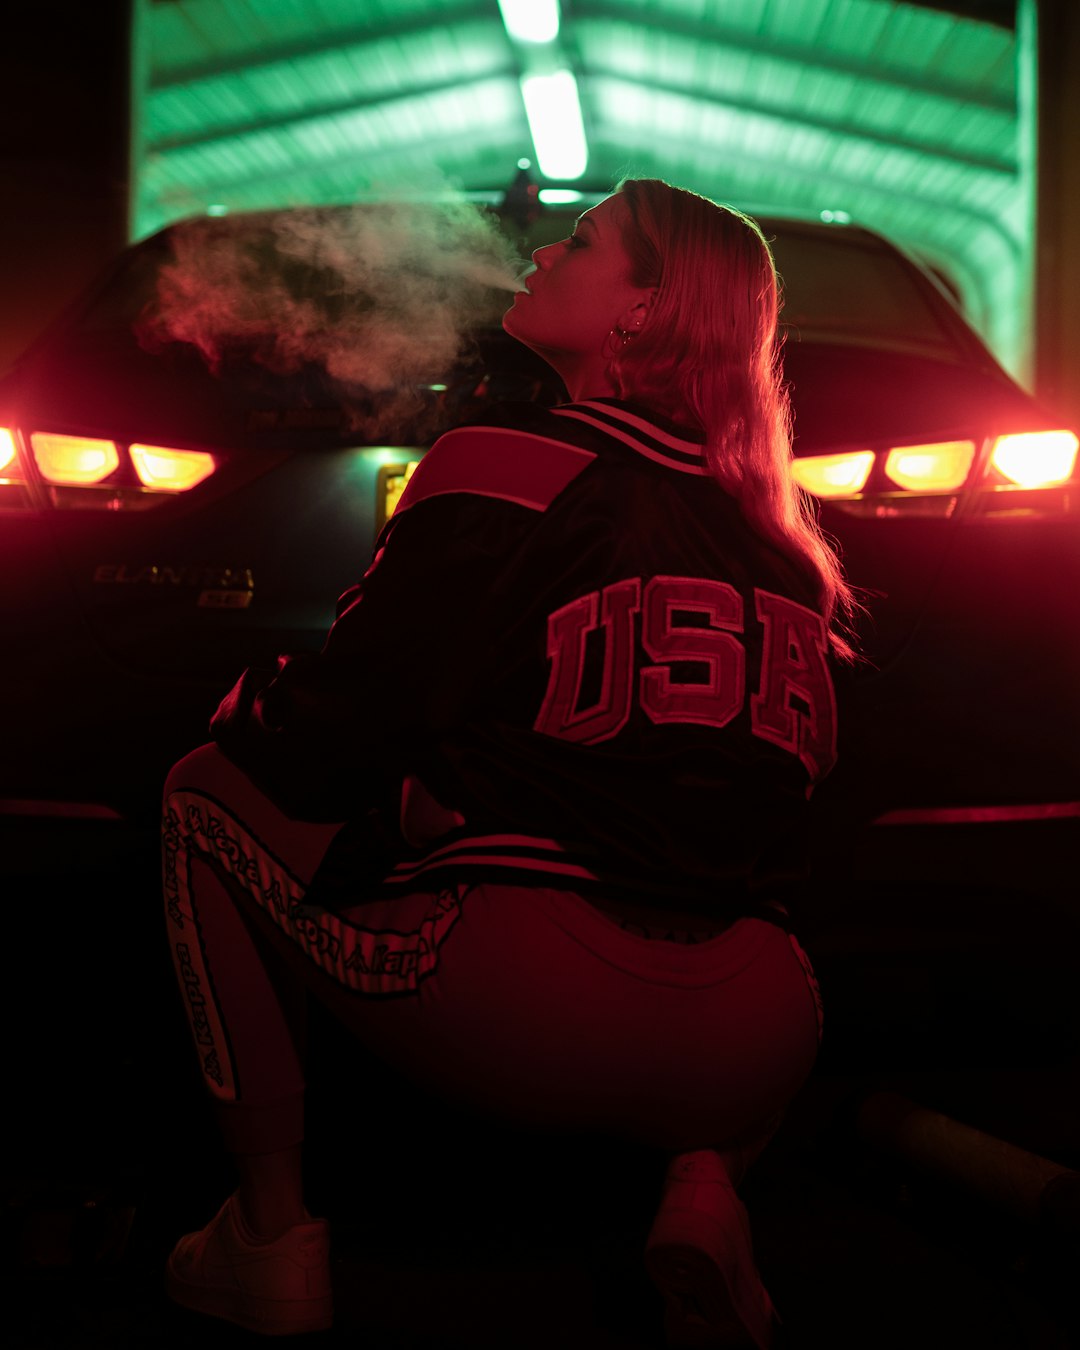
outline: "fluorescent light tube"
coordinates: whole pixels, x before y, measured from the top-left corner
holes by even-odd
[[[537,160],[542,174],[547,178],[571,180],[582,176],[587,166],[588,152],[575,77],[569,70],[562,70],[549,75],[522,76],[521,90]]]
[[[553,42],[559,33],[560,20],[557,0],[498,0],[506,30],[511,37],[519,41],[539,44]]]

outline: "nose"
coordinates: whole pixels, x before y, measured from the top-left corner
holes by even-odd
[[[550,259],[554,251],[558,249],[558,243],[552,243],[541,247],[533,251],[531,258],[533,263],[539,268]]]

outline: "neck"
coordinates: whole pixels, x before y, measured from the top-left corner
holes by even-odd
[[[614,385],[607,373],[606,362],[601,366],[572,373],[560,371],[572,402],[576,402],[594,398],[612,397],[617,394]]]
[[[548,363],[562,379],[571,402],[583,401],[591,398],[612,397],[617,393],[607,371],[608,361],[602,357],[570,357],[567,353],[534,347],[534,351]]]

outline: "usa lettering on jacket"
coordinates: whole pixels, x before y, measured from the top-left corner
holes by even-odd
[[[730,583],[697,577],[654,576],[646,581],[634,576],[587,593],[549,615],[547,627],[547,653],[551,665],[546,693],[533,730],[579,743],[595,744],[613,738],[628,721],[635,702],[653,723],[693,723],[722,729],[744,709],[750,675],[750,726],[752,734],[798,756],[814,782],[826,775],[836,759],[836,701],[828,663],[828,639],[822,616],[786,597],[755,587],[753,594],[755,614],[764,629],[760,670],[747,672],[743,597]],[[595,702],[581,706],[587,640],[600,628],[603,647],[600,693]],[[691,682],[675,679],[672,666],[692,661],[705,677]]]

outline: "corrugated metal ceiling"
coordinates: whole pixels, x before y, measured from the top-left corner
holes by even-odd
[[[751,210],[832,211],[885,230],[952,272],[966,294],[973,316],[1014,369],[1023,368],[1024,335],[1015,318],[1026,306],[1031,182],[1018,88],[1017,33],[1001,19],[1005,5],[987,0],[989,19],[890,0],[563,0],[558,50],[543,59],[565,63],[577,77],[589,147],[587,175],[573,186],[605,192],[622,173],[657,175]],[[534,157],[517,78],[539,57],[508,37],[495,0],[154,0],[146,12],[150,77],[143,110],[144,160],[138,183],[138,233],[213,205],[232,209],[303,202],[350,201],[402,187],[498,192],[510,182],[520,157]]]

